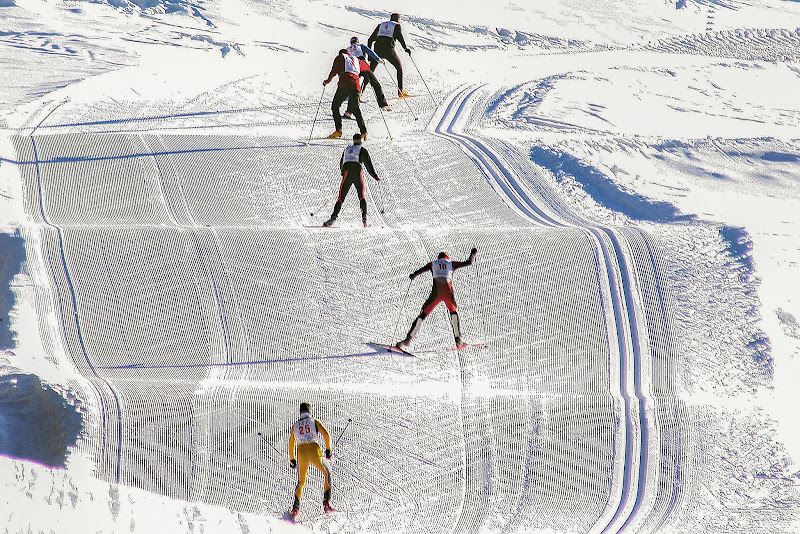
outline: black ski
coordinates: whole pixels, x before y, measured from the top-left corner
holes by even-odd
[[[400,354],[411,357],[416,357],[416,355],[410,352],[404,350],[394,345],[390,345],[378,343],[375,343],[375,345],[383,348],[390,352]]]

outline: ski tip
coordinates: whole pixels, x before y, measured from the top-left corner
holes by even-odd
[[[373,346],[373,348],[383,349],[384,351],[393,353],[409,357],[416,357],[416,355],[410,352],[404,350],[394,345],[391,345],[379,343],[368,343],[368,345]]]

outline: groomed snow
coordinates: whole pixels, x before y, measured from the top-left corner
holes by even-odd
[[[313,138],[329,133],[331,87],[321,88],[335,53],[355,34],[364,42],[374,26],[399,6],[382,0],[357,6],[328,2],[55,2],[19,0],[0,4],[0,62],[11,75],[0,88],[0,227],[25,245],[25,262],[4,262],[13,342],[3,353],[0,456],[2,517],[9,532],[85,532],[87,519],[93,532],[751,532],[794,532],[798,527],[800,438],[793,428],[799,328],[797,140],[800,6],[793,3],[720,1],[599,3],[577,0],[542,5],[405,2],[403,27],[414,56],[401,54],[412,99],[390,101],[394,111],[381,114],[367,89],[368,146],[383,182],[366,181],[371,228],[361,229],[355,199],[348,197],[336,230],[314,229],[332,209],[342,142],[307,140],[320,102]],[[334,454],[334,500],[341,513],[319,519],[320,480],[312,474],[298,526],[279,520],[290,503],[295,479],[285,456],[289,428],[300,400],[309,400],[336,437],[352,419]],[[454,281],[465,337],[488,345],[454,353],[447,315],[440,309],[427,318],[410,358],[379,352],[373,343],[398,341],[427,295],[429,280],[408,283],[407,274],[445,250],[462,260],[473,245],[480,251],[475,265],[457,273]],[[61,430],[21,448],[4,436],[30,431],[27,415]],[[376,72],[390,95],[394,77],[382,65]]]

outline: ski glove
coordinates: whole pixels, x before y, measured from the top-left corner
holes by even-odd
[[[406,48],[405,51],[410,57],[411,55],[411,50],[410,48]]]
[[[473,255],[474,256],[477,252],[477,250],[474,246],[471,251],[471,255]]]
[[[382,58],[380,59],[380,63],[385,65],[385,60],[386,59]]]
[[[332,455],[332,453],[331,449],[326,449],[325,451],[325,455],[326,459],[330,460]]]
[[[290,462],[290,468],[292,469],[296,469],[297,467],[297,460],[295,459],[291,459]]]

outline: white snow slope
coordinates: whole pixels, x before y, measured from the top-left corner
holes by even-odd
[[[60,390],[83,419],[81,438],[60,468],[38,464],[43,443],[2,448],[0,514],[8,532],[564,532],[797,532],[800,503],[798,438],[791,431],[798,348],[798,166],[800,6],[790,2],[697,1],[673,3],[560,1],[537,7],[414,2],[403,6],[403,27],[414,56],[401,55],[412,99],[390,101],[394,111],[381,114],[367,89],[368,148],[383,181],[366,180],[371,228],[362,228],[352,191],[334,229],[312,228],[328,217],[339,184],[338,161],[344,142],[312,139],[329,133],[331,88],[320,87],[336,51],[355,34],[365,38],[396,6],[382,0],[364,7],[328,2],[18,2],[1,3],[0,61],[11,75],[2,87],[2,226],[25,238],[25,264],[13,279],[15,348],[5,351],[0,440],[30,425],[19,413],[36,413],[44,397],[33,374]],[[292,501],[295,479],[287,460],[288,429],[304,399],[340,441],[334,452],[334,502],[341,512],[321,518],[319,476],[309,477],[298,526],[279,520]],[[462,260],[476,246],[476,265],[457,271],[454,282],[465,338],[487,345],[453,352],[449,319],[441,307],[428,318],[412,346],[414,358],[383,352],[375,344],[400,340],[428,293],[428,280],[409,283],[407,275],[445,250]],[[376,71],[389,95],[396,91],[391,66]],[[47,407],[48,419],[75,420]]]

